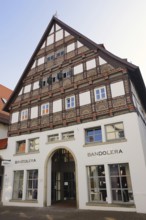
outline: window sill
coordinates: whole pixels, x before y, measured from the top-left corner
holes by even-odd
[[[16,199],[12,199],[10,200],[9,201],[9,202],[13,202],[26,203],[38,203],[38,200],[24,200]]]
[[[84,147],[97,146],[103,145],[112,144],[116,143],[127,142],[127,139],[118,139],[120,140],[116,140],[105,142],[98,142],[86,143],[82,146]]]
[[[63,142],[74,141],[76,139],[74,138],[69,138],[71,139],[59,140],[48,142],[45,143],[47,144],[51,144]]]
[[[120,203],[114,203],[100,202],[87,202],[86,205],[89,206],[97,206],[104,207],[102,206],[107,207],[120,207],[131,208],[135,208],[135,205],[136,204],[127,202],[123,203],[118,202]]]
[[[26,152],[22,153],[18,153],[12,155],[14,156],[23,156],[33,154],[37,154],[41,152],[39,151],[35,151],[33,152],[28,152],[24,153]]]

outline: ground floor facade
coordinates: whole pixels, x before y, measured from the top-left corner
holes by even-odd
[[[1,185],[3,187],[1,200],[3,205],[16,206],[26,206],[39,207],[50,206],[56,203],[67,202],[72,202],[80,209],[103,210],[132,211],[146,213],[146,209],[144,205],[146,202],[146,168],[143,150],[143,144],[141,135],[139,131],[138,117],[136,113],[131,113],[123,115],[82,124],[74,125],[67,127],[36,133],[22,135],[15,137],[10,137],[8,143],[8,153],[1,159],[6,160],[11,159],[11,162],[4,166],[3,177]]]

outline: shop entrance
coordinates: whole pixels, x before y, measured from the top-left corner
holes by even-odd
[[[5,167],[1,166],[1,158],[0,161],[0,204],[2,199],[2,195],[3,181],[4,168]]]
[[[76,192],[75,173],[75,163],[73,158],[70,152],[64,149],[60,149],[56,151],[55,152],[52,158],[52,178],[51,198],[52,204],[58,203],[67,204],[74,204],[75,206],[76,200]]]

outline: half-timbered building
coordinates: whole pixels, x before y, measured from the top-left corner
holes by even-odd
[[[146,100],[146,92],[144,83],[139,68],[126,60],[118,57],[106,50],[103,44],[97,44],[61,21],[57,18],[53,17],[49,24],[25,69],[11,97],[5,106],[5,110],[9,112],[11,116],[8,134],[8,148],[7,159],[11,158],[11,163],[5,167],[4,191],[2,200],[4,205],[25,206],[32,206],[37,207],[50,206],[56,203],[67,202],[74,202],[78,208],[83,209],[110,210],[116,210],[146,212],[146,147],[146,126],[145,122]]]

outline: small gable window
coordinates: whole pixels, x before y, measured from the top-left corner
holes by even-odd
[[[24,109],[26,110],[22,110],[21,113],[21,121],[23,121],[28,119],[28,109]]]
[[[42,105],[41,108],[41,115],[44,115],[49,114],[49,103],[46,103]]]
[[[94,90],[95,94],[95,101],[98,101],[103,100],[107,98],[106,94],[106,90],[105,86],[97,88]]]

